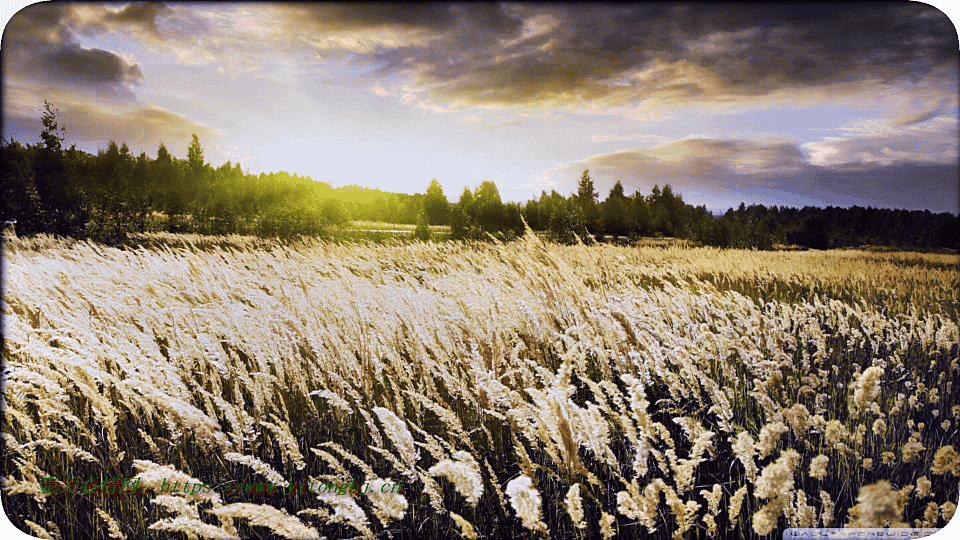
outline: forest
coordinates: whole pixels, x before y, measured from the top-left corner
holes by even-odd
[[[200,141],[195,134],[185,159],[176,158],[161,143],[156,158],[132,154],[127,145],[113,142],[95,155],[64,145],[65,131],[52,104],[46,102],[40,142],[31,145],[4,139],[0,145],[0,218],[23,237],[41,233],[113,243],[122,243],[128,234],[156,231],[218,235],[238,234],[280,238],[334,235],[339,228],[354,220],[420,225],[415,234],[425,239],[428,225],[449,225],[451,239],[517,238],[528,227],[562,243],[616,240],[628,242],[642,237],[676,238],[718,247],[766,249],[789,245],[817,249],[872,245],[917,249],[960,248],[960,215],[867,207],[782,207],[742,204],[717,217],[704,206],[691,206],[669,186],[654,186],[649,194],[627,194],[619,181],[602,201],[588,172],[584,171],[576,192],[565,196],[553,190],[525,203],[504,203],[494,182],[485,180],[472,190],[466,186],[456,204],[449,201],[435,178],[424,195],[392,193],[355,185],[338,187],[286,172],[254,175],[229,162],[215,168],[205,161]]]

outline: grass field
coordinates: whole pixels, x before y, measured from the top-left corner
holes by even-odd
[[[4,461],[2,503],[12,522],[35,535],[57,538],[342,538],[355,536],[389,538],[778,538],[786,526],[943,526],[957,510],[958,482],[960,259],[957,255],[853,251],[758,252],[670,246],[558,246],[530,236],[508,243],[373,244],[153,235],[145,248],[118,249],[67,240],[6,238],[3,254]],[[401,484],[403,493],[299,496],[246,492],[235,487],[268,483],[284,486],[348,481]],[[142,492],[121,496],[45,493],[53,481],[137,479]],[[214,488],[185,494],[160,494],[164,479]]]

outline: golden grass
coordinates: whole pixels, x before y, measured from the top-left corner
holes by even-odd
[[[325,536],[526,537],[531,534],[565,538],[649,535],[653,537],[771,537],[787,526],[902,523],[942,526],[956,508],[958,392],[958,257],[954,255],[858,252],[753,252],[676,246],[557,246],[529,235],[516,242],[387,245],[145,235],[142,248],[124,250],[42,237],[4,240],[4,507],[14,522],[35,534],[69,538],[138,537],[161,533],[175,537]],[[291,483],[312,479],[403,483],[403,500],[383,496],[243,497],[228,487],[266,480]],[[115,498],[86,495],[51,496],[42,492],[43,478],[131,478],[140,474],[149,493]],[[157,491],[161,477],[216,485],[218,493],[182,495],[180,503]]]

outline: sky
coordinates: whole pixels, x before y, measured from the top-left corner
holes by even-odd
[[[2,38],[3,137],[29,143],[38,141],[44,99],[54,104],[67,131],[67,143],[94,153],[112,140],[153,157],[162,141],[175,156],[184,157],[193,132],[199,136],[207,161],[217,166],[229,160],[251,173],[286,171],[336,185],[361,185],[399,193],[421,193],[437,178],[451,202],[486,179],[496,183],[504,201],[526,201],[552,189],[569,196],[587,168],[603,201],[617,180],[629,194],[669,184],[689,203],[716,211],[745,204],[792,206],[869,206],[960,213],[958,109],[960,52],[955,24],[940,10],[921,3],[727,4],[439,4],[227,3],[109,4],[35,3],[14,14]]]

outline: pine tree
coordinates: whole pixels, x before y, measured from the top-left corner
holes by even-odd
[[[44,113],[41,120],[44,127],[40,135],[43,144],[37,148],[33,164],[34,185],[39,199],[42,216],[41,231],[63,236],[83,236],[86,227],[87,217],[84,207],[83,195],[76,184],[74,171],[63,146],[67,129],[57,123],[58,112],[49,101],[44,101]]]
[[[598,213],[596,209],[598,193],[595,191],[594,184],[589,174],[589,170],[587,168],[583,173],[578,185],[578,190],[575,197],[575,201],[579,208],[583,221],[589,231],[595,234],[598,232]]]

